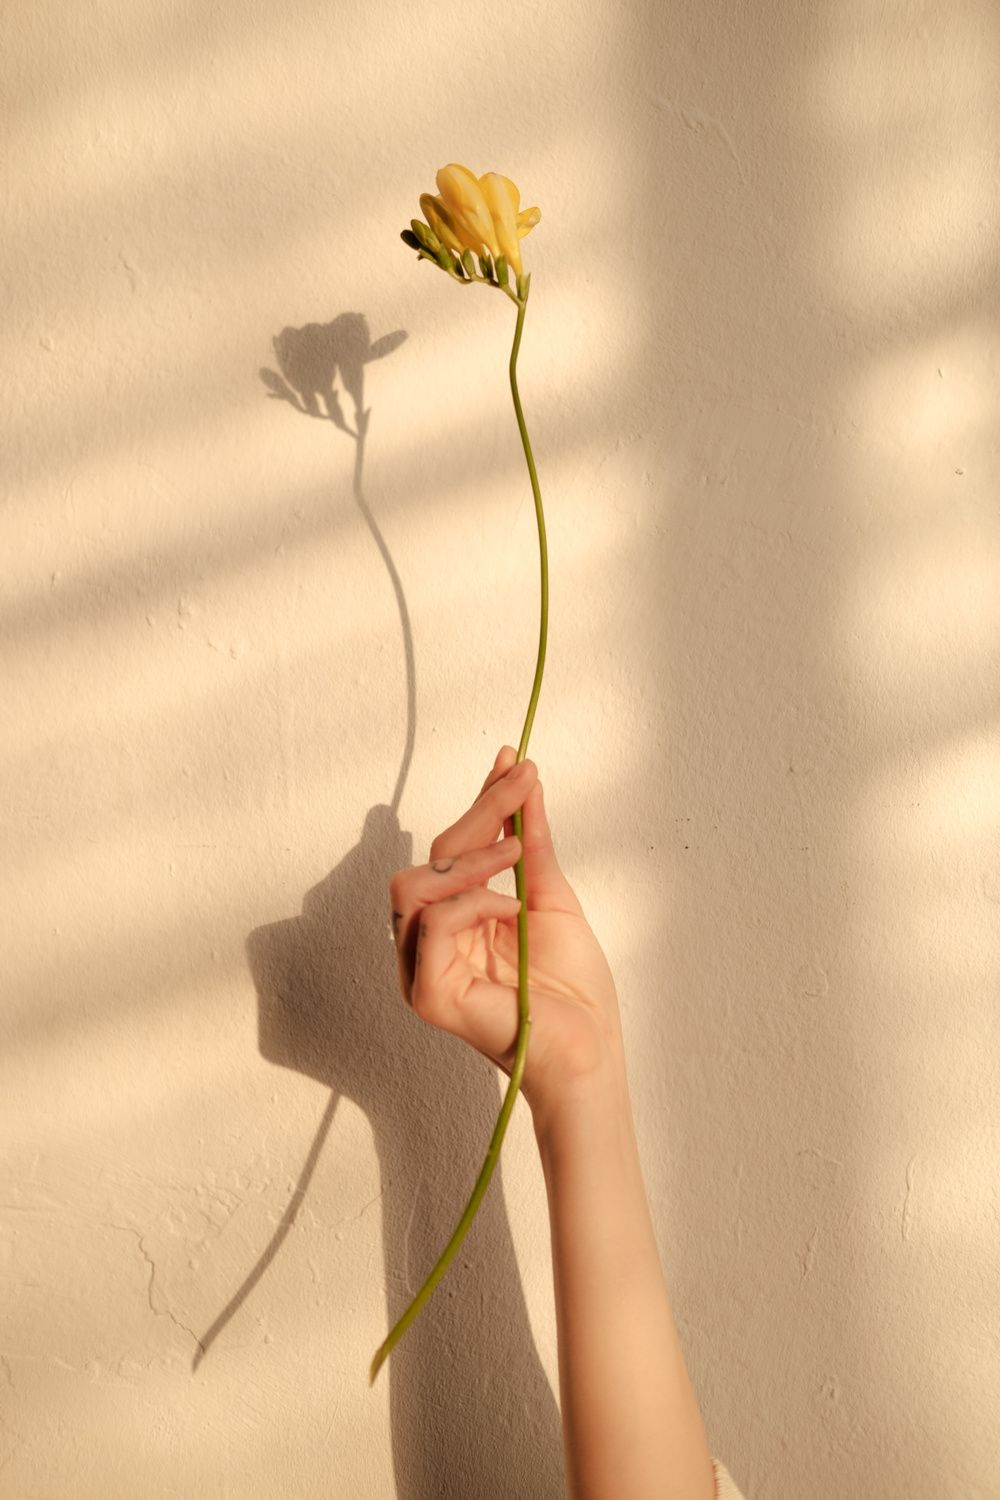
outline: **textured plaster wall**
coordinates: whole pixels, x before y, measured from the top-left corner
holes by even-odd
[[[525,249],[534,277],[521,377],[549,511],[553,575],[550,663],[535,735],[559,846],[620,979],[641,1142],[665,1267],[712,1444],[753,1500],[1000,1497],[998,1281],[1000,398],[998,304],[1000,16],[993,0],[512,4],[203,0],[12,0],[2,14],[3,192],[0,984],[0,1492],[17,1500],[147,1496],[556,1497],[560,1487],[546,1219],[527,1116],[518,1111],[499,1184],[453,1275],[373,1393],[364,1382],[369,1355],[442,1243],[482,1152],[500,1090],[489,1066],[418,1026],[395,998],[383,884],[470,797],[499,742],[517,737],[534,655],[536,576],[531,508],[504,385],[511,308],[414,263],[396,236],[446,160],[509,172],[544,216]],[[285,339],[295,369],[340,355],[342,415],[370,408],[366,445],[281,399],[273,337],[361,313],[384,355],[365,364],[362,324]]]

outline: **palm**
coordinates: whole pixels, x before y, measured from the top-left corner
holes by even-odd
[[[548,1075],[554,1067],[571,1076],[589,1068],[597,1039],[617,1028],[617,1011],[613,981],[601,948],[582,914],[562,911],[528,911],[529,993],[533,1025],[523,1086],[529,1099],[540,1074]],[[515,922],[497,922],[492,935],[482,934],[476,944],[487,963],[479,972],[470,954],[468,1000],[494,1019],[496,1041],[507,1044],[489,1052],[499,1062],[508,1066],[513,1056],[517,1023],[517,934]]]
[[[528,914],[529,993],[531,1028],[523,1085],[529,1103],[590,1073],[620,1041],[617,1000],[607,961],[555,856],[535,766],[529,762],[514,766],[515,751],[505,746],[473,807],[431,844],[431,863],[396,873],[391,884],[401,989],[421,1018],[460,1037],[508,1070],[512,1066],[518,1030],[516,900],[492,890],[488,881],[513,866],[523,852]],[[519,806],[523,817],[523,842],[503,834]]]

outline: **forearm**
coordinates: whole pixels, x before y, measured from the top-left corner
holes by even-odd
[[[563,1427],[569,1493],[573,1500],[714,1500],[715,1483],[702,1423],[676,1334],[652,1228],[635,1139],[623,1059],[615,1052],[592,1078],[576,1083],[553,1108],[534,1103],[535,1126],[548,1194],[552,1241]]]
[[[402,994],[424,1019],[458,1035],[503,1067],[511,1065],[516,1037],[518,942],[510,907],[518,904],[490,889],[487,882],[523,854],[528,916],[532,1026],[522,1089],[532,1111],[548,1191],[554,1262],[564,1442],[571,1500],[714,1500],[715,1484],[701,1421],[678,1344],[652,1230],[633,1128],[614,985],[607,961],[555,857],[535,767],[505,746],[474,805],[432,844],[432,864],[396,873],[390,885]],[[518,806],[523,809],[523,840],[499,837]]]

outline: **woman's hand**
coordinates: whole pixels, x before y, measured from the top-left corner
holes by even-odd
[[[432,842],[430,863],[396,873],[389,885],[403,996],[421,1018],[460,1037],[509,1071],[517,1037],[517,899],[490,890],[488,880],[516,864],[522,845],[508,832],[514,811],[523,807],[523,844],[529,935],[529,995],[533,1023],[522,1089],[533,1111],[594,1077],[622,1055],[616,993],[606,959],[555,857],[536,768],[530,760],[516,765],[516,751],[504,746],[473,807]]]
[[[536,769],[505,746],[473,807],[432,843],[430,864],[397,873],[390,884],[401,987],[413,1009],[430,1023],[453,1032],[508,1069],[513,1059],[517,1029],[517,900],[489,890],[488,880],[516,863],[521,845],[505,831],[516,808],[523,807],[524,857],[529,930],[529,989],[532,1025],[522,1088],[531,1107],[549,1201],[568,1494],[575,1500],[709,1500],[716,1488],[698,1408],[677,1339],[651,1224],[632,1122],[615,990],[605,957],[556,861]]]

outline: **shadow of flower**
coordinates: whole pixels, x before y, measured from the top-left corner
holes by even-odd
[[[471,1190],[500,1105],[497,1070],[459,1042],[419,1022],[400,1000],[388,918],[388,878],[412,860],[412,839],[399,825],[398,810],[415,742],[416,692],[412,634],[401,579],[363,492],[363,461],[369,414],[364,407],[364,367],[397,349],[407,336],[401,329],[372,343],[364,315],[346,312],[329,323],[284,329],[273,341],[280,372],[259,371],[270,397],[286,401],[303,414],[330,421],[355,441],[353,494],[386,566],[399,609],[407,676],[407,735],[392,802],[369,810],[360,841],[304,899],[301,915],[256,929],[247,939],[247,955],[258,998],[260,1051],[267,1060],[323,1082],[332,1092],[299,1178],[277,1229],[249,1275],[201,1339],[194,1368],[263,1278],[295,1222],[342,1096],[354,1101],[369,1118],[380,1165],[388,1327],[400,1315],[446,1242]],[[398,1500],[522,1500],[560,1500],[564,1493],[559,1412],[535,1349],[506,1213],[499,1168],[476,1221],[437,1295],[393,1354],[389,1369],[393,1452]],[[347,426],[336,387],[338,379],[353,402],[355,428]]]

